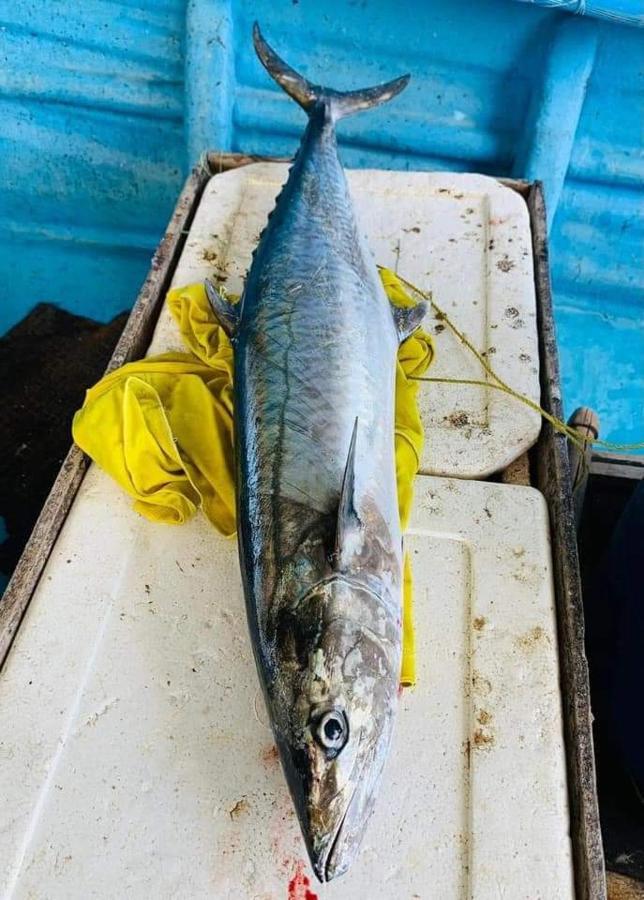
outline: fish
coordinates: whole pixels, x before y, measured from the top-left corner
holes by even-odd
[[[397,498],[394,438],[394,401],[398,345],[420,326],[426,304],[403,309],[391,306],[356,220],[346,177],[339,158],[335,126],[339,119],[391,100],[407,86],[409,75],[372,88],[342,92],[310,83],[275,54],[255,22],[252,35],[257,55],[269,74],[308,114],[308,123],[287,178],[254,251],[240,301],[232,304],[210,281],[205,286],[213,311],[234,347],[234,419],[238,545],[250,637],[277,748],[314,873],[322,883],[345,873],[357,855],[373,807],[392,736],[401,671],[402,541]]]

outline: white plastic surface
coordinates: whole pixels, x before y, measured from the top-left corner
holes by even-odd
[[[202,516],[182,528],[149,524],[131,511],[129,499],[94,466],[85,479],[21,627],[0,680],[0,897],[12,898],[179,898],[229,900],[305,900],[304,876],[312,879],[309,889],[320,898],[374,898],[565,900],[573,895],[547,515],[542,497],[532,489],[421,476],[408,546],[415,565],[419,687],[403,693],[394,745],[362,854],[348,875],[323,888],[316,885],[304,862],[303,847],[266,720],[248,639],[235,543],[217,536]]]
[[[376,262],[391,268],[423,290],[431,290],[437,303],[486,357],[496,372],[518,391],[538,402],[540,397],[535,294],[528,208],[520,195],[490,177],[468,174],[349,170],[347,174],[359,222]],[[441,383],[423,383],[419,394],[427,435],[421,472],[479,479],[506,466],[535,442],[540,430],[540,415],[496,389]],[[257,163],[216,176],[208,183],[173,281],[178,286],[215,276],[233,293],[240,293],[251,255],[288,170],[287,164]],[[437,356],[427,376],[486,381],[487,375],[475,358],[431,311],[424,326],[434,336]],[[167,311],[163,313],[153,353],[169,342],[179,350],[182,344]]]

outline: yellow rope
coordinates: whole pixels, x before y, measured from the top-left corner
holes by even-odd
[[[625,444],[615,443],[582,436],[574,427],[549,413],[527,396],[517,391],[500,378],[483,356],[473,345],[467,337],[450,319],[433,299],[431,293],[426,293],[397,273],[396,276],[403,285],[428,302],[436,313],[436,318],[444,322],[461,342],[477,359],[492,381],[482,381],[471,379],[458,379],[427,376],[408,376],[420,381],[480,386],[486,388],[492,387],[503,392],[519,401],[541,415],[556,431],[566,436],[583,454],[588,446],[598,446],[608,449],[622,451],[644,449],[644,442]]]

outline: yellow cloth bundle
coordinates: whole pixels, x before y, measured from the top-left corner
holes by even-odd
[[[217,530],[227,537],[235,533],[233,438],[233,351],[229,339],[216,321],[201,283],[169,291],[166,301],[190,353],[168,353],[130,363],[104,377],[87,392],[83,408],[76,413],[72,426],[74,442],[133,497],[135,509],[150,520],[182,525],[201,508]],[[402,528],[407,526],[423,440],[423,430],[417,403],[418,384],[409,377],[423,374],[431,362],[434,352],[430,336],[419,330],[399,347],[396,384],[395,439],[398,496]],[[406,557],[404,584],[402,685],[415,683],[415,662],[411,570]],[[400,306],[415,305],[393,272],[383,269],[380,276],[391,302]]]

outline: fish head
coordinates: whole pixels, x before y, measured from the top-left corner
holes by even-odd
[[[283,766],[292,795],[313,869],[321,881],[328,881],[346,871],[357,854],[374,803],[393,728],[400,675],[400,636],[399,613],[364,585],[338,575],[315,586],[286,617],[277,646],[281,648],[272,698],[274,730]]]

